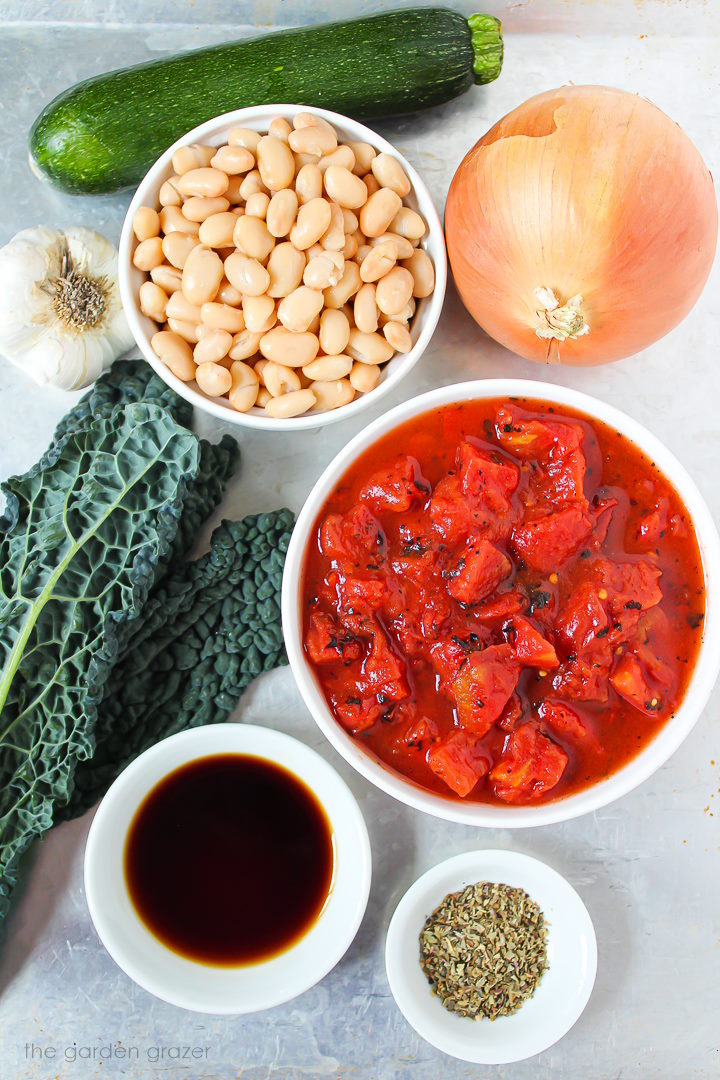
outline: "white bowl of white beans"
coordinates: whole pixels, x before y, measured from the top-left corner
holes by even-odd
[[[140,184],[127,212],[119,245],[119,290],[137,346],[157,373],[188,402],[228,423],[267,429],[314,428],[349,417],[394,388],[422,356],[438,322],[446,286],[446,256],[442,226],[429,193],[416,171],[391,145],[364,125],[324,109],[278,104],[229,112],[190,131],[163,154]]]

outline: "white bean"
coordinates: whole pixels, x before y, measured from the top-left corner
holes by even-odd
[[[151,346],[156,354],[168,367],[177,378],[184,382],[190,381],[195,378],[196,367],[189,344],[176,334],[168,331],[160,331],[151,338]]]
[[[398,314],[405,306],[413,295],[414,282],[412,274],[404,267],[396,266],[386,274],[377,282],[376,291],[376,300],[378,308],[386,315]]]
[[[327,308],[341,308],[355,294],[362,284],[358,264],[346,260],[342,277],[337,284],[324,290],[325,304]]]
[[[316,164],[305,164],[299,171],[295,179],[295,190],[300,204],[302,205],[309,202],[314,199],[321,197],[323,188],[323,176]]]
[[[202,337],[196,346],[193,355],[196,364],[216,363],[226,357],[232,345],[233,337],[229,332],[219,329],[210,329]]]
[[[183,291],[176,291],[168,300],[166,306],[166,317],[177,319],[195,324],[201,322],[201,307],[187,298]]]
[[[277,319],[274,299],[266,294],[258,296],[245,296],[243,300],[243,311],[246,327],[254,333],[264,334],[273,327]]]
[[[372,364],[381,364],[389,360],[393,353],[393,349],[383,336],[377,333],[365,333],[354,327],[350,332],[347,348],[347,352],[353,359],[363,363]]]
[[[290,240],[293,245],[300,250],[305,250],[320,240],[330,224],[332,215],[331,206],[325,199],[318,197],[311,200],[300,207],[295,224],[290,233]]]
[[[357,392],[366,393],[374,389],[378,384],[381,377],[381,370],[379,366],[359,362],[355,362],[350,372],[349,379],[350,383]]]
[[[164,323],[166,316],[166,308],[168,301],[168,296],[163,289],[152,281],[146,281],[140,286],[139,293],[140,308],[143,314],[159,323]]]
[[[233,362],[230,368],[232,384],[227,396],[230,404],[236,411],[247,412],[256,402],[259,389],[259,381],[257,375],[251,367],[238,359]]]
[[[252,129],[238,127],[230,130],[228,137],[228,143],[232,146],[240,146],[246,148],[255,156],[258,144],[261,137],[260,133]]]
[[[317,124],[313,124],[291,131],[288,137],[289,146],[295,152],[301,154],[312,154],[318,158],[335,150],[337,146],[337,138],[334,130]]]
[[[286,296],[301,283],[306,262],[306,258],[304,253],[296,249],[292,243],[286,242],[274,246],[267,263],[267,270],[269,282],[266,292],[272,297],[278,298]]]
[[[383,335],[395,351],[402,353],[407,353],[412,349],[413,345],[411,336],[407,327],[404,323],[397,321],[387,321],[383,328]]]
[[[210,161],[216,152],[216,148],[197,144],[189,144],[176,150],[172,157],[172,165],[175,173],[179,176],[183,175],[192,170],[209,166]]]
[[[182,338],[186,341],[194,345],[200,340],[198,330],[198,325],[190,322],[168,317],[167,322],[168,329]]]
[[[240,304],[242,300],[242,293],[224,277],[220,285],[216,299],[219,302],[229,305],[236,306]]]
[[[393,190],[401,198],[407,195],[411,189],[411,185],[406,173],[395,157],[383,151],[372,159],[371,168],[373,174],[382,187]]]
[[[282,326],[277,326],[262,336],[260,340],[260,351],[264,357],[289,367],[303,367],[310,363],[316,357],[319,347],[318,337],[311,332],[295,333]]]
[[[195,376],[198,387],[207,395],[211,397],[219,397],[225,395],[231,388],[233,383],[231,372],[226,368],[216,363],[210,362],[204,362],[197,365]],[[198,350],[204,343],[200,343],[195,350],[196,356]]]
[[[314,318],[319,314],[323,307],[324,299],[322,291],[316,290],[302,285],[283,298],[278,306],[277,317],[286,329],[296,332],[303,332],[307,331]]]
[[[335,150],[322,156],[317,162],[318,168],[323,174],[329,167],[336,166],[346,168],[351,171],[355,164],[355,159],[352,151],[348,145],[341,145]]]
[[[270,197],[264,192],[255,192],[247,201],[245,208],[245,214],[265,220],[270,201]]]
[[[258,169],[253,169],[243,178],[239,186],[239,192],[242,199],[246,201],[254,194],[260,192],[268,192]]]
[[[389,224],[388,231],[395,233],[411,241],[418,240],[423,237],[426,231],[426,225],[420,214],[408,207],[402,206]]]
[[[415,249],[408,239],[395,233],[390,232],[386,232],[375,238],[371,238],[369,242],[371,248],[389,242],[393,244],[396,250],[396,258],[399,260],[407,259],[411,257]]]
[[[270,282],[270,276],[267,270],[258,260],[240,252],[235,252],[226,258],[224,266],[225,274],[230,282],[244,295],[259,296],[267,292]]]
[[[340,251],[344,248],[346,240],[342,213],[342,209],[337,203],[331,202],[329,204],[331,212],[330,224],[326,230],[320,238],[320,245],[327,250]]]
[[[147,272],[160,265],[164,260],[163,242],[159,236],[154,236],[138,243],[135,249],[132,260],[134,265],[139,269]]]
[[[378,310],[376,302],[375,286],[371,284],[363,284],[355,295],[353,308],[355,324],[358,329],[365,333],[374,333],[378,327]]]
[[[322,253],[309,258],[303,274],[303,283],[311,288],[323,290],[338,283],[343,275],[345,259],[343,255],[336,251],[322,251]]]
[[[372,161],[378,152],[369,143],[350,141],[348,144],[352,150],[355,157],[355,166],[352,171],[361,178],[371,170]]]
[[[429,256],[421,247],[413,251],[412,255],[403,262],[403,266],[407,268],[411,274],[414,282],[412,295],[417,298],[424,298],[431,294],[435,285],[435,273],[433,263]]]
[[[214,300],[216,296],[224,274],[223,264],[216,252],[204,246],[199,244],[190,251],[183,267],[182,293],[193,304],[200,305],[205,302]]]
[[[360,267],[360,277],[365,282],[376,282],[394,268],[396,260],[396,249],[395,244],[389,241],[371,248],[370,252],[363,258]]]
[[[304,375],[312,381],[329,381],[341,379],[349,374],[354,363],[349,356],[342,354],[328,356],[319,356],[313,361],[302,369]]]
[[[388,188],[381,188],[369,196],[365,205],[361,208],[359,216],[360,227],[366,237],[376,237],[387,231],[390,224],[398,213],[402,206],[401,198],[397,193]]]
[[[302,388],[300,378],[295,370],[273,361],[267,361],[263,367],[262,374],[264,384],[270,393],[272,397],[278,397],[284,394],[297,391]]]
[[[199,226],[199,238],[202,243],[213,248],[220,248],[233,246],[233,232],[237,219],[237,215],[229,211],[209,215]]]
[[[233,235],[233,242],[240,252],[262,263],[266,259],[275,245],[275,241],[268,229],[266,223],[260,218],[246,214],[236,219]]]
[[[278,238],[287,236],[291,229],[297,216],[299,203],[297,193],[291,188],[287,188],[277,192],[273,195],[267,208],[266,217],[267,228],[273,237]]]
[[[258,352],[259,344],[262,335],[246,329],[236,334],[233,339],[233,345],[229,351],[229,355],[232,360],[241,361],[245,360],[253,356]]]
[[[243,312],[236,307],[227,304],[215,302],[205,302],[200,309],[201,320],[204,325],[214,329],[222,329],[234,334],[246,328]]]
[[[215,168],[229,175],[235,175],[247,173],[255,167],[255,158],[250,149],[237,145],[220,146],[210,162],[211,167]]]
[[[353,400],[355,391],[348,379],[342,378],[334,381],[316,381],[312,382],[310,389],[315,396],[316,401],[312,411],[330,411],[343,406]]]
[[[161,225],[159,216],[156,210],[147,206],[141,206],[135,213],[133,220],[133,231],[138,241],[143,241],[159,235]]]
[[[182,208],[182,216],[193,222],[199,223],[204,221],[209,217],[229,210],[230,203],[225,197],[206,197],[194,196],[187,199]]]
[[[319,336],[320,346],[325,354],[338,355],[343,353],[348,343],[350,330],[348,319],[342,310],[326,309],[322,314],[320,319]]]
[[[303,389],[288,393],[267,402],[265,410],[268,415],[274,418],[287,418],[303,414],[313,407],[316,401],[316,396],[311,389]]]
[[[268,130],[269,134],[279,139],[284,142],[288,142],[288,137],[292,130],[291,124],[283,117],[276,117],[270,122]]]
[[[228,177],[226,173],[210,167],[201,167],[192,169],[181,175],[177,185],[179,190],[184,196],[221,197],[228,186]]]
[[[199,224],[185,216],[182,209],[178,206],[169,205],[162,208],[159,215],[159,223],[162,234],[167,235],[172,232],[183,232],[197,236],[199,232]]]
[[[260,175],[265,186],[273,192],[290,186],[295,176],[295,163],[291,150],[286,143],[272,135],[262,136],[259,141],[257,149],[257,159]]]
[[[187,233],[176,232],[169,234],[162,239],[162,251],[166,260],[178,269],[183,269],[186,260],[191,251],[199,244],[199,239]]]
[[[183,200],[182,196],[177,188],[177,182],[180,177],[174,176],[163,182],[159,190],[158,201],[162,207],[173,205],[174,206],[180,206]]]

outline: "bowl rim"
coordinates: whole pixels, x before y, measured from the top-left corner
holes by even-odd
[[[322,108],[284,103],[277,103],[226,112],[195,127],[175,141],[152,165],[137,187],[124,218],[118,248],[118,273],[120,297],[135,344],[155,372],[176,392],[195,407],[229,424],[261,430],[293,431],[315,429],[353,417],[371,404],[380,401],[405,378],[418,362],[430,343],[441,314],[447,283],[447,257],[443,226],[428,187],[412,164],[389,142],[370,128],[347,116]],[[421,246],[432,255],[435,268],[435,288],[430,296],[419,301],[423,306],[423,321],[417,340],[409,352],[391,359],[400,361],[381,380],[375,389],[332,411],[282,419],[268,417],[259,412],[240,413],[203,394],[192,385],[181,381],[155,356],[144,328],[131,276],[134,269],[131,262],[133,244],[132,221],[136,210],[143,205],[154,204],[154,199],[147,201],[147,193],[169,169],[173,153],[181,146],[213,137],[223,128],[235,126],[266,126],[274,117],[286,117],[299,110],[311,113],[329,122],[353,141],[365,141],[399,161],[408,175],[421,212],[427,223],[427,233]]]
[[[471,849],[434,865],[414,881],[400,899],[391,918],[386,936],[385,959],[388,982],[399,1009],[419,1035],[442,1052],[478,1064],[507,1064],[532,1057],[554,1045],[575,1025],[591,997],[597,970],[597,941],[592,919],[580,895],[565,877],[547,862],[508,848]],[[492,1022],[473,1023],[446,1010],[431,991],[417,961],[418,939],[425,920],[447,895],[482,880],[523,888],[544,912],[548,931],[548,969],[532,998],[518,1012]]]
[[[373,784],[405,804],[444,819],[477,826],[495,828],[530,827],[558,823],[598,809],[629,793],[656,771],[670,758],[694,727],[708,701],[720,669],[720,538],[706,502],[686,469],[656,436],[627,414],[591,395],[557,384],[521,379],[474,380],[436,388],[396,406],[363,429],[336,455],[317,480],[300,511],[287,552],[282,590],[283,633],[291,669],[307,708],[326,737],[345,760]],[[310,532],[327,495],[357,456],[377,439],[405,421],[433,408],[465,400],[514,397],[536,398],[567,406],[617,429],[654,461],[684,502],[694,526],[704,570],[706,610],[698,659],[680,707],[645,748],[616,772],[588,788],[552,802],[531,806],[508,807],[481,803],[468,803],[428,790],[400,775],[363,748],[334,718],[304,656],[301,639],[301,593],[304,556]]]
[[[160,999],[181,1008],[217,1015],[243,1015],[288,1002],[323,979],[343,956],[354,939],[366,911],[372,874],[372,858],[369,837],[363,814],[348,785],[329,761],[306,743],[274,728],[242,723],[223,723],[191,728],[156,743],[127,766],[110,787],[91,822],[84,853],[84,886],[89,913],[100,940],[116,964],[138,985]],[[333,879],[327,899],[315,922],[291,946],[270,958],[246,965],[222,966],[193,961],[162,943],[143,922],[131,901],[124,876],[123,862],[126,837],[136,811],[148,793],[169,774],[191,761],[231,752],[267,759],[295,775],[315,796],[331,822],[334,857]]]

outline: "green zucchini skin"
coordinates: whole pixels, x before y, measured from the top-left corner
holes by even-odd
[[[476,81],[486,81],[498,74],[503,50],[499,23],[489,17],[492,53],[495,36],[499,45],[481,78],[472,66],[481,58],[466,18],[445,8],[408,9],[349,21],[278,32],[264,37],[210,47],[104,74],[77,84],[56,97],[37,118],[29,135],[30,165],[68,193],[107,193],[138,182],[163,151],[190,129],[224,112],[260,104],[285,102],[324,107],[358,118],[388,117],[442,104],[464,92]]]

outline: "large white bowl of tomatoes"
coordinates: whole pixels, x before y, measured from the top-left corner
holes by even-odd
[[[403,403],[367,427],[338,454],[316,483],[299,517],[287,556],[283,590],[283,627],[291,667],[309,711],[337,751],[370,781],[404,803],[440,817],[487,827],[535,826],[568,819],[598,808],[629,792],[661,766],[687,736],[704,709],[720,668],[720,540],[706,504],[687,472],[659,440],[623,412],[574,390],[538,382],[494,380],[443,387]]]

